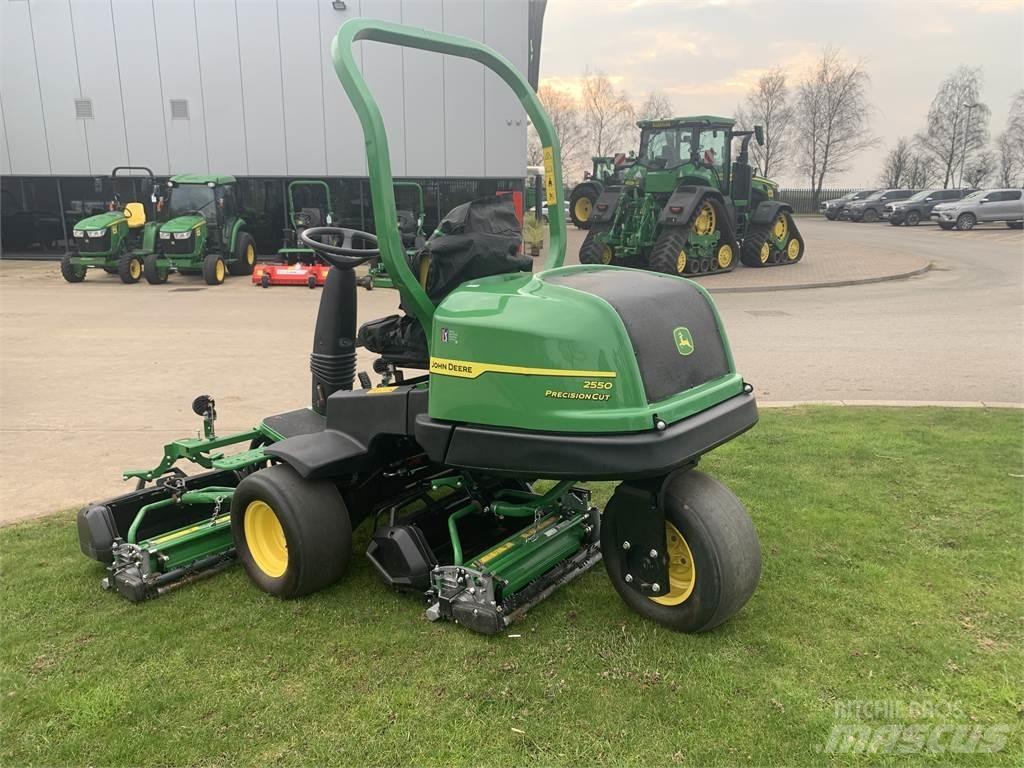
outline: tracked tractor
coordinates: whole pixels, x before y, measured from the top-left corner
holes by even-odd
[[[187,174],[172,177],[167,183],[167,196],[159,202],[163,218],[155,252],[145,256],[143,273],[150,284],[166,283],[171,272],[202,276],[207,285],[217,285],[223,282],[227,274],[243,276],[252,274],[256,259],[255,242],[240,214],[235,178],[231,176]]]
[[[588,229],[590,225],[589,220],[594,204],[606,188],[622,184],[623,171],[634,162],[635,158],[632,152],[628,156],[622,152],[612,156],[592,156],[592,171],[585,174],[585,179],[572,190],[569,201],[569,214],[574,225],[581,229]]]
[[[67,282],[76,283],[84,280],[89,269],[99,268],[110,274],[117,274],[124,283],[135,283],[142,277],[144,258],[155,251],[159,225],[156,221],[156,206],[160,189],[148,167],[118,166],[113,169],[110,176],[114,196],[108,205],[109,211],[84,218],[75,224],[73,230],[73,246],[61,260],[61,274]],[[139,200],[135,200],[135,181],[139,176],[132,176],[133,171],[144,171],[143,186],[147,193]],[[130,193],[127,185],[130,181]]]
[[[169,443],[157,465],[124,474],[140,482],[138,490],[84,507],[77,519],[81,550],[108,567],[105,585],[132,600],[146,600],[240,560],[254,587],[281,598],[299,598],[343,579],[355,542],[366,542],[366,566],[387,588],[415,595],[429,620],[450,621],[477,632],[496,634],[603,559],[612,586],[633,611],[668,628],[690,632],[709,631],[737,613],[754,593],[762,567],[757,532],[741,502],[724,485],[696,468],[702,456],[754,426],[758,411],[751,387],[737,371],[714,302],[698,284],[674,276],[606,266],[564,265],[566,233],[558,137],[527,78],[506,58],[475,40],[371,19],[351,19],[341,27],[330,48],[334,66],[363,129],[376,234],[331,226],[308,228],[298,238],[331,265],[313,334],[309,405],[262,418],[250,431],[218,436],[214,399],[201,395],[192,406],[204,421],[203,435]],[[379,107],[362,75],[354,45],[361,40],[463,57],[488,67],[512,89],[544,142],[550,246],[542,270],[520,253],[514,204],[498,195],[456,206],[438,228],[450,242],[410,265],[398,226],[387,135]],[[357,324],[356,267],[381,257],[406,313]],[[395,376],[375,382],[357,368],[357,341]],[[368,600],[364,592],[337,590],[317,608],[346,615],[340,596]],[[588,481],[615,481],[615,490],[601,511]],[[622,616],[595,600],[592,611],[618,633]],[[206,470],[186,475],[178,467],[190,463]],[[398,330],[416,327],[421,344]]]
[[[590,229],[578,255],[582,264],[611,264],[638,267],[675,275],[694,276],[733,270],[738,259],[747,266],[760,267],[793,264],[802,259],[805,245],[793,218],[791,206],[778,200],[778,184],[754,175],[747,151],[751,138],[764,142],[760,126],[751,131],[735,131],[733,119],[713,116],[696,116],[638,122],[642,134],[636,163],[624,171],[622,185],[608,189],[597,199],[589,219]],[[735,161],[731,155],[735,138],[740,146]]]

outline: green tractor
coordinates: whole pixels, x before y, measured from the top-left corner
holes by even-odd
[[[218,285],[224,281],[226,274],[244,276],[252,273],[256,260],[255,242],[240,214],[235,178],[231,176],[188,174],[172,177],[167,183],[167,195],[161,206],[165,220],[160,227],[156,250],[144,258],[144,273],[149,284],[165,283],[171,271],[202,276],[208,285]]]
[[[73,248],[61,259],[61,274],[68,283],[83,282],[89,269],[100,268],[109,274],[116,274],[127,284],[138,282],[143,273],[143,262],[146,256],[155,250],[159,225],[155,219],[153,207],[157,202],[159,190],[152,171],[147,167],[119,166],[113,169],[110,176],[114,194],[108,211],[85,218],[75,224],[73,230]],[[149,211],[144,202],[133,201],[122,204],[120,191],[126,181],[131,181],[134,196],[134,177],[130,176],[130,171],[144,171],[145,185],[151,188]]]
[[[745,266],[758,267],[794,264],[804,256],[804,243],[793,218],[791,206],[778,200],[778,184],[754,175],[747,150],[751,137],[763,144],[763,130],[757,125],[753,131],[736,131],[733,119],[708,115],[638,122],[641,132],[640,150],[635,164],[625,171],[622,185],[605,191],[596,202],[589,218],[590,229],[578,255],[581,263],[635,266],[669,274],[692,276],[733,270],[737,255]],[[731,161],[733,138],[741,139],[737,158]]]
[[[595,203],[607,187],[622,185],[623,174],[627,167],[636,160],[631,152],[629,157],[621,153],[614,156],[592,156],[593,167],[591,172],[585,174],[584,181],[577,185],[570,194],[569,207],[570,218],[577,228],[589,230],[590,224],[589,220]]]
[[[394,182],[397,209],[398,227],[403,246],[407,254],[416,254],[424,245],[427,239],[423,229],[425,217],[425,206],[423,189],[419,184],[412,182]],[[368,275],[359,278],[359,285],[371,290],[375,287],[393,288],[394,284],[387,271],[386,267],[381,259],[377,259],[371,263]],[[408,191],[408,198],[409,207],[403,207],[406,201],[399,202],[400,193],[403,189]]]

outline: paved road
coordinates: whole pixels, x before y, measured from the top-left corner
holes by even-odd
[[[263,416],[308,402],[308,355],[317,294],[301,288],[260,290],[237,278],[215,289],[179,276],[164,286],[126,285],[101,273],[76,286],[63,283],[53,263],[6,262],[0,266],[0,522],[70,507],[121,491],[120,469],[155,464],[162,443],[194,432],[200,424],[188,407],[194,395],[206,392],[216,395],[222,431],[247,427]],[[841,288],[722,295],[717,299],[729,332],[738,366],[764,401],[876,399],[1023,402],[1022,233],[983,228],[970,233],[803,220],[810,260],[817,244],[847,243],[850,259],[870,249],[911,248],[935,261],[939,270],[905,281]],[[361,319],[370,319],[397,311],[394,291],[359,292]],[[573,230],[570,242],[578,244],[582,236]]]

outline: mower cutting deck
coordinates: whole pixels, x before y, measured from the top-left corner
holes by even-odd
[[[385,585],[426,597],[428,619],[451,620],[482,633],[500,633],[515,619],[602,559],[614,587],[632,610],[673,629],[694,632],[712,629],[739,611],[754,591],[760,574],[760,550],[755,528],[739,500],[720,483],[695,469],[702,455],[755,425],[758,413],[751,389],[737,372],[713,301],[699,285],[675,276],[599,265],[563,267],[566,234],[557,136],[533,89],[509,62],[485,46],[463,38],[360,18],[344,24],[331,47],[336,71],[363,125],[378,243],[373,234],[329,226],[304,229],[297,239],[330,265],[313,336],[311,406],[265,418],[253,430],[222,437],[215,434],[213,399],[199,397],[193,407],[204,419],[204,436],[170,443],[155,468],[125,473],[141,482],[138,490],[79,512],[81,550],[109,566],[108,582],[130,599],[144,599],[219,568],[235,554],[255,586],[277,597],[295,598],[326,587],[342,578],[350,560],[354,528],[370,525],[367,560]],[[521,236],[498,197],[459,206],[445,218],[450,224],[411,268],[398,228],[387,140],[380,115],[351,53],[359,39],[471,58],[489,67],[514,90],[545,147],[550,242],[547,268],[535,273],[516,247]],[[406,312],[356,326],[356,267],[380,257]],[[378,356],[373,369],[384,377],[375,387],[364,371],[355,390],[357,344]],[[615,492],[603,511],[595,507],[585,482],[615,480]],[[184,459],[207,471],[186,477],[176,467]],[[230,541],[224,511],[230,503]]]

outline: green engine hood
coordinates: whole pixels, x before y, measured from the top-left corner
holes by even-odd
[[[160,227],[161,233],[176,233],[187,232],[203,225],[205,221],[204,217],[200,215],[191,214],[177,217],[163,223]]]
[[[121,211],[111,211],[91,216],[81,220],[74,225],[74,229],[79,230],[97,230],[104,229],[114,224],[119,224],[126,222],[126,218]]]
[[[776,182],[766,178],[754,176],[752,180],[752,188],[763,192],[768,198],[774,198],[778,196],[779,186]]]
[[[736,371],[712,300],[700,286],[682,278],[616,267],[571,266],[538,273],[502,275],[466,282],[442,300],[435,311],[430,346],[430,417],[440,420],[557,432],[626,432],[651,430],[658,419],[670,424],[742,392],[743,383]]]

